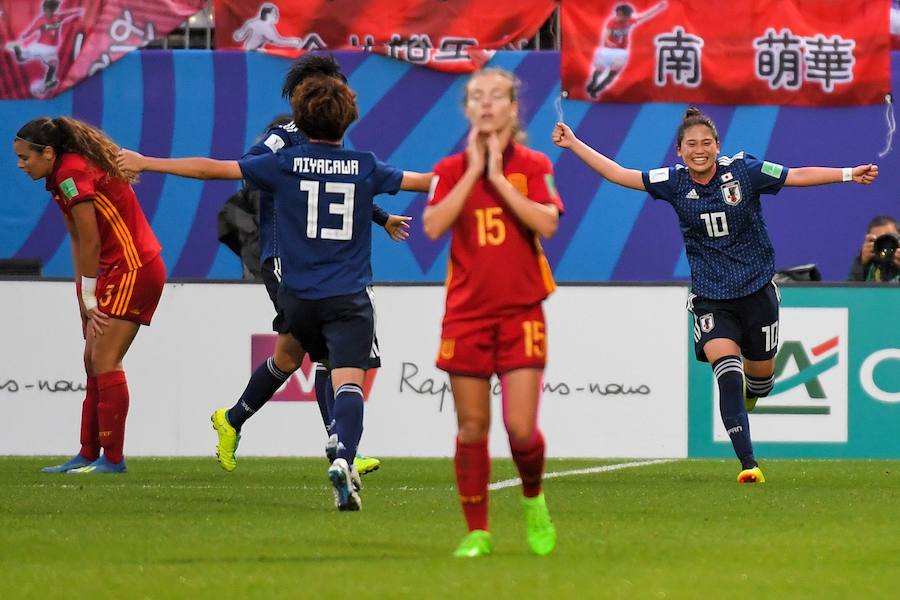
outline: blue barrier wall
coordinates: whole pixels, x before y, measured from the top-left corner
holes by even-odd
[[[255,53],[187,51],[149,51],[132,54],[52,101],[0,101],[0,139],[11,140],[20,124],[38,115],[70,114],[100,126],[119,143],[150,155],[238,158],[272,116],[287,110],[278,93],[288,61]],[[815,261],[827,279],[843,280],[860,245],[867,221],[876,214],[900,215],[898,153],[876,160],[884,143],[886,130],[883,106],[815,109],[767,106],[703,106],[719,125],[723,155],[743,150],[788,165],[850,165],[878,161],[882,167],[879,181],[869,188],[847,185],[788,189],[763,201],[780,268]],[[544,244],[559,281],[678,280],[689,276],[680,233],[673,210],[644,194],[604,183],[575,157],[554,147],[548,138],[557,115],[553,105],[559,88],[559,55],[552,52],[509,52],[497,54],[491,64],[515,71],[525,84],[522,99],[524,119],[531,145],[548,154],[555,165],[559,190],[568,208],[556,236]],[[372,150],[384,160],[406,169],[426,171],[442,156],[461,149],[467,130],[460,103],[464,79],[376,56],[341,53],[339,59],[358,93],[362,118],[349,132],[346,145]],[[238,259],[216,241],[216,213],[237,184],[229,182],[203,182],[145,173],[136,189],[161,243],[171,277],[239,278]],[[646,169],[675,163],[674,136],[686,105],[661,103],[639,105],[593,104],[565,101],[565,119],[585,141],[629,167]],[[10,150],[0,162],[0,257],[39,257],[45,262],[45,275],[62,276],[72,272],[63,225],[46,191],[17,170]],[[385,235],[374,235],[374,270],[379,281],[441,281],[445,274],[448,239],[430,243],[416,226],[408,244],[391,243]],[[421,216],[425,195],[403,194],[379,200],[391,212]],[[900,54],[893,53],[892,72],[900,72]]]

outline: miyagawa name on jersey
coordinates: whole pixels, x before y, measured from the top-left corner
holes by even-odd
[[[328,174],[355,175],[359,175],[359,161],[355,159],[332,159],[318,158],[302,156],[293,158],[293,172],[298,173],[328,175]]]

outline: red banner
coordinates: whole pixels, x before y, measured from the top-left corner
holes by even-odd
[[[365,50],[450,72],[467,72],[479,67],[498,49],[518,49],[537,33],[556,7],[554,0],[305,0],[270,0],[265,2],[240,0],[216,0],[216,49],[232,48],[294,56],[309,50]]]
[[[206,0],[0,0],[0,99],[29,98],[49,98],[67,89],[131,51],[167,34],[187,18],[203,8]]]
[[[562,1],[562,86],[571,98],[617,102],[688,102],[693,103],[827,105],[879,103],[890,89],[889,0],[872,0],[850,3],[833,0],[741,0],[711,4],[708,0],[597,0],[592,2]]]

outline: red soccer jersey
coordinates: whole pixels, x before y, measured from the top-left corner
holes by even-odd
[[[606,32],[606,39],[604,47],[612,48],[627,49],[628,45],[630,30],[637,20],[633,18],[626,18],[612,17],[607,22],[605,26]]]
[[[108,176],[89,160],[77,154],[67,153],[58,157],[53,171],[47,179],[46,187],[64,214],[71,218],[71,208],[80,202],[93,201],[101,244],[100,260],[98,276],[109,276],[117,272],[129,272],[142,266],[160,254],[161,246],[151,229],[130,185],[122,180]]]
[[[447,296],[444,323],[497,316],[539,303],[556,288],[537,235],[520,222],[485,176],[476,183],[453,227],[447,282]],[[556,205],[562,212],[563,206],[554,185],[552,165],[546,155],[511,142],[504,153],[504,174],[517,190],[534,202]],[[434,176],[429,205],[437,204],[450,192],[463,175],[466,167],[465,153],[459,153],[441,160],[434,168]]]

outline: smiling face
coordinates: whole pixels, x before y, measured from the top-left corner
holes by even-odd
[[[13,148],[17,158],[17,167],[27,174],[34,180],[42,179],[50,175],[52,171],[55,158],[55,153],[52,147],[45,147],[40,151],[35,150],[32,145],[24,141],[18,139],[14,141]]]
[[[691,126],[685,129],[683,137],[677,151],[678,155],[696,178],[702,179],[711,176],[715,169],[716,159],[720,151],[720,144],[716,139],[714,133],[708,126],[700,124]]]
[[[484,134],[505,132],[512,129],[517,122],[518,116],[518,103],[513,98],[513,81],[498,73],[487,73],[473,76],[468,83],[466,89],[465,114],[472,127]]]

